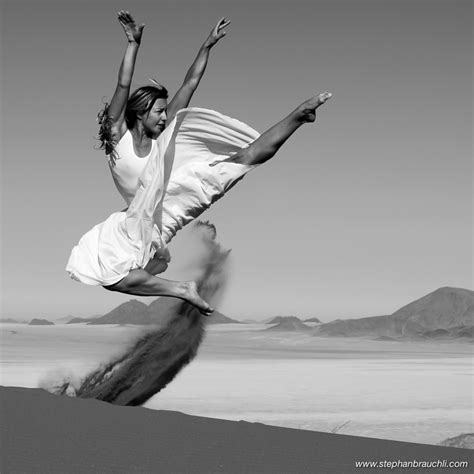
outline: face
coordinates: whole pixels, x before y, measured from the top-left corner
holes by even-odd
[[[150,110],[147,114],[143,116],[142,121],[146,131],[151,135],[155,137],[159,135],[164,130],[166,126],[167,116],[167,99],[157,99]]]

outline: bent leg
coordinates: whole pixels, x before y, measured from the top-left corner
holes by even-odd
[[[193,305],[202,313],[208,315],[214,311],[199,295],[197,291],[197,286],[194,281],[180,282],[159,278],[142,269],[136,269],[131,271],[128,275],[116,284],[103,287],[110,291],[115,291],[127,294],[139,296],[166,296],[178,298],[184,300]]]
[[[305,123],[310,122],[314,122],[316,117],[316,109],[327,101],[333,95],[326,92],[307,100],[286,117],[261,135],[260,137],[248,146],[228,159],[212,163],[211,167],[221,162],[231,162],[249,165],[256,165],[264,163],[274,156],[277,151],[298,128]]]

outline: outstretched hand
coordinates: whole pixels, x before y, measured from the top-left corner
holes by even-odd
[[[118,12],[117,16],[119,21],[123,28],[129,42],[130,43],[135,43],[140,44],[143,30],[145,25],[143,24],[137,25],[134,19],[131,14],[127,11],[123,11],[123,10]]]
[[[227,34],[224,30],[231,22],[225,18],[221,18],[209,35],[209,36],[204,44],[208,47],[212,47],[222,38]]]

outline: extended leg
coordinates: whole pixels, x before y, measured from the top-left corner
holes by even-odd
[[[116,284],[103,287],[109,290],[139,296],[168,296],[178,298],[184,300],[197,307],[198,310],[204,314],[208,315],[214,311],[199,295],[197,291],[197,286],[194,281],[180,282],[162,279],[155,276],[142,269],[136,269],[131,271],[126,277]]]
[[[314,122],[316,117],[316,109],[327,101],[333,95],[325,92],[306,101],[302,104],[286,117],[261,135],[261,136],[246,148],[235,154],[225,160],[215,162],[210,165],[213,166],[221,162],[232,162],[253,165],[261,164],[272,158],[285,141],[302,125],[307,122]]]

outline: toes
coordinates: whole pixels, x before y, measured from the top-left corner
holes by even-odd
[[[329,92],[325,92],[321,94],[318,97],[320,104],[325,103],[328,99],[332,97],[332,94]]]

